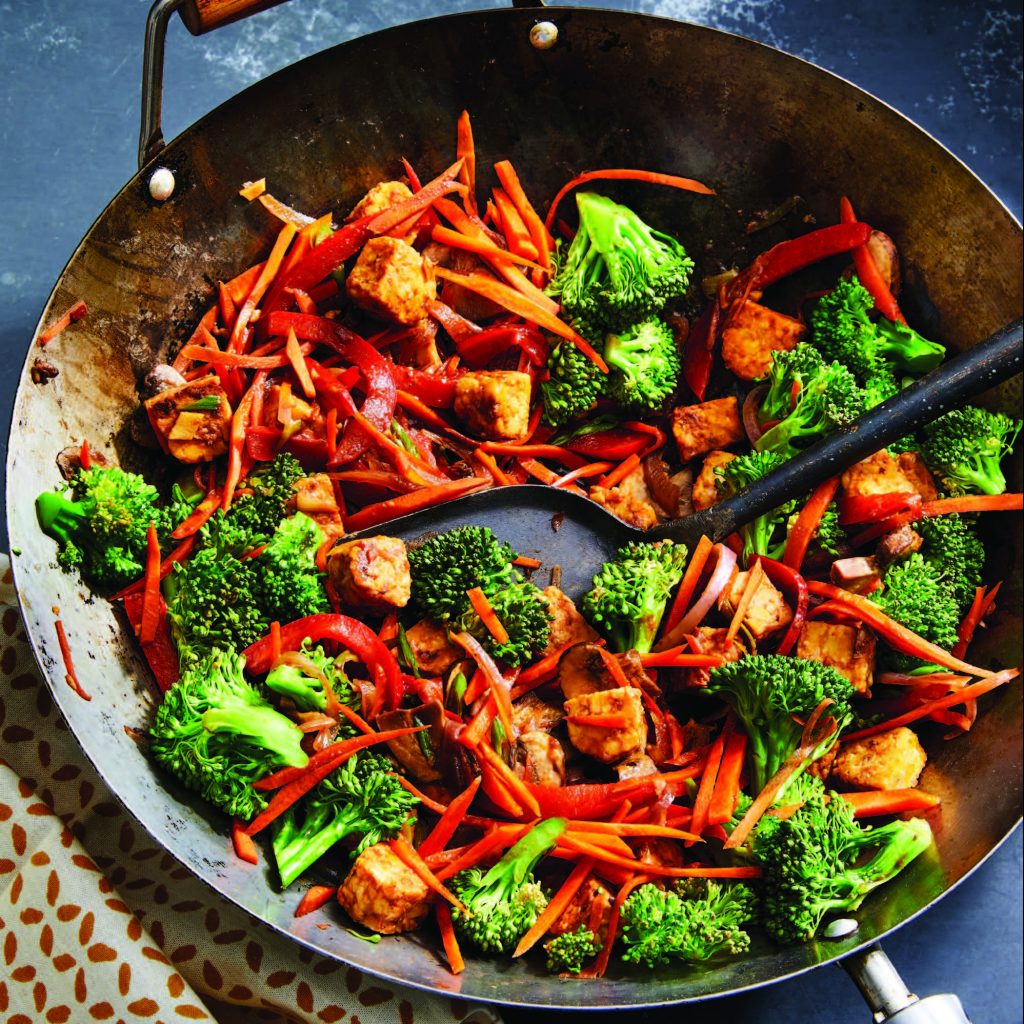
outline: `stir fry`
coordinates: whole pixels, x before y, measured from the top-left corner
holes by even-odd
[[[898,305],[901,272],[895,244],[840,203],[839,222],[777,243],[744,267],[701,276],[684,237],[603,193],[618,179],[684,190],[699,204],[712,190],[688,178],[623,168],[581,175],[558,194],[542,220],[508,160],[493,165],[497,184],[481,200],[469,115],[459,119],[456,162],[424,185],[407,161],[400,178],[379,183],[345,217],[302,215],[250,182],[241,191],[282,223],[267,259],[219,287],[189,342],[145,379],[143,405],[151,442],[174,472],[165,492],[80,442],[68,463],[68,487],[38,496],[39,526],[57,542],[57,561],[124,610],[162,696],[148,730],[150,755],[171,777],[225,814],[239,858],[272,860],[281,887],[304,887],[297,915],[327,908],[334,921],[388,935],[426,928],[457,973],[468,956],[519,957],[540,946],[549,970],[570,977],[603,977],[613,958],[645,968],[744,955],[757,933],[783,945],[814,939],[829,918],[848,915],[929,847],[940,798],[918,787],[928,759],[918,731],[966,743],[982,696],[1019,675],[970,664],[968,647],[997,600],[978,515],[1021,509],[1001,470],[1022,424],[976,406],[961,408],[748,524],[722,543],[631,542],[600,570],[583,596],[561,591],[558,568],[521,555],[487,528],[467,524],[409,546],[386,532],[388,519],[485,488],[535,481],[582,494],[643,529],[737,494],[941,363],[945,348],[909,327]],[[765,290],[820,263],[832,273],[829,287],[782,312]],[[576,201],[572,225],[560,218],[568,194]]]

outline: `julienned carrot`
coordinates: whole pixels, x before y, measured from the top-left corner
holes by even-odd
[[[568,906],[584,883],[593,868],[595,862],[593,858],[583,857],[575,866],[537,919],[519,941],[512,957],[517,958],[529,951],[550,929]]]
[[[506,192],[501,188],[496,187],[491,191],[505,237],[511,251],[530,260],[537,260],[539,253],[532,239],[525,223]]]
[[[508,285],[480,272],[460,274],[439,266],[435,268],[435,274],[442,279],[450,281],[488,299],[550,332],[571,342],[604,373],[608,373],[608,367],[598,352],[583,338],[568,325],[539,303]]]
[[[316,390],[303,356],[303,353],[294,329],[290,328],[287,336],[286,347],[286,355],[306,398],[311,400],[316,397]]]
[[[624,688],[630,688],[634,685],[626,675],[621,663],[616,656],[603,647],[598,648],[599,655],[604,666],[615,683],[617,687]]]
[[[510,442],[487,441],[479,446],[483,450],[496,455],[537,458],[543,458],[559,462],[570,468],[576,468],[587,465],[586,459],[567,449],[556,445],[546,444],[525,444]]]
[[[276,276],[286,253],[297,231],[295,224],[285,223],[281,230],[262,270],[245,301],[238,311],[227,348],[232,352],[242,352],[246,328],[260,300]]]
[[[512,560],[512,564],[519,567],[529,569],[538,569],[542,564],[541,560],[528,556],[519,555]]]
[[[480,864],[484,859],[497,851],[511,846],[534,826],[530,824],[501,826],[488,833],[470,847],[464,855],[441,868],[436,874],[439,880],[443,881],[463,871]]]
[[[841,742],[845,743],[875,735],[926,717],[933,711],[940,710],[975,699],[1020,675],[1020,669],[1014,668],[986,676],[977,682],[942,697],[924,702],[916,708],[892,719],[871,726],[842,737]]]
[[[555,479],[550,486],[557,488],[563,488],[577,480],[598,476],[607,472],[613,468],[614,464],[610,462],[597,462],[584,465],[568,472],[562,476]]]
[[[714,191],[695,179],[636,169],[607,169],[595,171],[586,171],[572,179],[561,188],[550,204],[544,226],[550,231],[559,204],[566,194],[578,185],[594,180],[637,180],[671,187],[706,195],[715,195]]]
[[[409,493],[368,506],[345,518],[346,532],[355,532],[405,514],[453,499],[463,494],[489,486],[491,482],[490,478],[476,477],[469,477],[440,484],[423,487]]]
[[[481,777],[477,776],[464,791],[454,798],[430,833],[418,847],[419,854],[425,858],[436,852],[443,850],[460,824],[466,811],[471,804],[481,785]]]
[[[254,865],[259,863],[257,847],[251,837],[245,830],[244,823],[236,819],[232,826],[232,842],[236,856],[241,860]]]
[[[852,807],[855,818],[886,815],[925,810],[938,806],[941,802],[941,797],[916,789],[897,789],[899,790],[851,792],[842,794],[844,800]]]
[[[839,484],[839,475],[824,481],[815,489],[798,515],[793,527],[788,536],[782,562],[794,570],[799,571],[809,545],[820,523],[821,519],[834,497]]]
[[[339,702],[337,708],[338,712],[355,726],[359,731],[365,735],[376,735],[375,730],[358,714],[343,703]]]
[[[749,571],[746,582],[726,634],[725,645],[728,649],[739,631],[751,602],[764,576],[764,570],[759,560]]]
[[[696,547],[681,581],[663,627],[663,636],[667,636],[682,619],[694,593],[702,571],[713,548],[713,542],[706,536],[702,535]]]
[[[469,111],[463,110],[457,121],[457,137],[456,156],[462,160],[462,164],[458,177],[466,186],[467,190],[464,200],[467,211],[473,215],[477,214],[476,185],[476,159],[475,148]]]
[[[446,902],[438,901],[435,905],[435,913],[445,953],[451,972],[457,975],[464,970],[464,962],[453,926],[449,907]]]
[[[973,638],[974,633],[994,604],[995,600],[1002,585],[1001,580],[988,591],[983,587],[976,588],[975,595],[971,605],[958,629],[958,642],[952,649],[952,653],[958,657],[962,657],[966,652]]]
[[[729,715],[722,729],[710,748],[704,765],[704,769],[693,806],[691,824],[692,831],[698,836],[702,834],[708,824],[711,802],[718,776],[726,743],[730,737],[735,724],[733,716]]]
[[[480,587],[474,587],[467,591],[471,606],[479,617],[484,625],[498,644],[506,644],[509,640],[509,635],[506,629],[497,616],[487,597]]]
[[[318,885],[314,885],[309,887],[303,895],[293,915],[297,918],[319,910],[334,898],[337,892],[337,887]]]
[[[389,841],[389,845],[393,853],[408,867],[432,890],[461,911],[468,914],[468,910],[462,902],[452,893],[443,884],[430,869],[412,846],[403,837],[398,837]]]
[[[580,726],[609,729],[626,729],[629,725],[629,718],[625,713],[594,714],[567,715],[566,721],[570,724]]]
[[[155,525],[151,520],[147,532],[147,554],[144,578],[143,598],[138,637],[141,644],[151,644],[155,638],[160,619],[160,545]]]
[[[550,252],[555,242],[529,200],[513,167],[509,161],[503,160],[494,164],[494,170],[501,184],[526,226],[538,254],[537,260],[545,270],[551,270]]]
[[[489,695],[464,729],[459,733],[458,742],[463,746],[469,749],[474,749],[488,733],[497,714],[497,705],[493,696]]]
[[[640,458],[638,454],[634,452],[625,459],[613,470],[603,477],[598,480],[598,485],[606,489],[611,489],[620,483],[640,465]]]
[[[938,499],[924,502],[921,507],[922,516],[929,517],[954,513],[961,514],[991,511],[1018,511],[1024,509],[1024,493],[1004,493],[997,495],[970,495]]]
[[[479,642],[469,633],[464,631],[452,635],[451,640],[462,648],[473,659],[484,674],[495,702],[498,715],[508,737],[513,737],[517,734],[513,725],[511,699],[509,693],[509,688],[493,660]]]
[[[694,840],[700,838],[693,833],[675,827],[643,822],[613,821],[590,821],[573,819],[567,821],[567,831],[571,833],[588,833],[614,835],[620,837],[648,837],[652,836],[685,840]],[[649,809],[644,808],[641,813],[647,813]]]
[[[688,653],[681,645],[661,652],[644,654],[640,656],[641,664],[645,667],[684,667],[713,668],[722,664],[723,660],[720,656]]]
[[[599,847],[572,837],[567,838],[563,836],[561,840],[564,846],[575,850],[579,853],[594,857],[595,860],[632,870],[642,867],[645,873],[658,877],[684,878],[691,877],[722,878],[752,878],[759,877],[760,869],[751,866],[735,867],[717,867],[701,865],[692,865],[681,867],[654,864],[628,859]]]
[[[262,369],[267,370],[280,368],[288,365],[289,359],[285,352],[263,356],[210,349],[206,345],[189,344],[183,347],[179,355],[188,360],[206,364],[212,367],[238,367],[248,369]],[[304,353],[312,351],[312,345],[307,343],[302,346]]]
[[[84,700],[90,701],[91,697],[83,688],[77,676],[73,661],[69,643],[61,620],[57,617],[55,624],[58,642],[65,668],[65,680],[75,693]]]
[[[471,236],[442,225],[434,225],[431,229],[431,237],[438,243],[496,260],[505,260],[532,269],[541,269],[532,259],[509,250],[502,249],[484,236]]]
[[[541,817],[540,807],[536,798],[525,784],[486,742],[481,742],[476,749],[477,756],[487,763],[497,775],[516,801],[531,815],[535,818]]]
[[[733,731],[726,742],[707,816],[707,825],[711,826],[723,824],[730,820],[737,806],[740,790],[740,781],[744,764],[747,741],[746,735],[740,731]]]
[[[79,300],[72,305],[63,315],[53,322],[37,336],[37,346],[42,347],[52,340],[72,323],[84,318],[87,314],[87,307],[84,301]]]
[[[246,429],[249,424],[249,415],[255,394],[262,389],[267,376],[266,371],[257,371],[249,388],[232,415],[229,443],[228,459],[220,506],[224,513],[228,511],[242,472],[242,460]]]

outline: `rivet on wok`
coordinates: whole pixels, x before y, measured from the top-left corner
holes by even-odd
[[[839,939],[844,938],[854,933],[858,929],[859,925],[855,919],[849,918],[841,918],[831,921],[825,928],[823,934],[826,939]]]
[[[541,21],[532,26],[529,37],[532,46],[539,50],[547,50],[554,46],[558,38],[558,27],[551,21]]]
[[[170,198],[174,191],[176,184],[174,176],[171,170],[165,167],[159,167],[154,172],[149,181],[149,190],[153,199],[159,202],[163,202]]]

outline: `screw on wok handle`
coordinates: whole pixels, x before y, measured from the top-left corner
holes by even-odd
[[[910,992],[890,960],[878,945],[874,944],[842,960],[841,964],[860,991],[871,1011],[876,1024],[971,1024],[958,997],[950,993],[940,994],[919,998]]]
[[[279,4],[284,0],[155,0],[148,14],[144,43],[141,123],[138,157],[140,169],[160,152],[164,146],[161,123],[164,52],[167,28],[171,15],[177,10],[190,33],[198,35]]]
[[[719,541],[739,527],[793,499],[799,499],[824,480],[844,470],[973,397],[1022,371],[1022,323],[1019,319],[967,351],[960,353],[860,418],[787,461],[783,466],[736,496],[686,519],[687,537],[698,530]],[[659,532],[671,536],[672,524]]]

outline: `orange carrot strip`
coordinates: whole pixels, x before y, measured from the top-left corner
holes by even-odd
[[[442,882],[462,871],[478,865],[487,857],[499,849],[510,847],[532,828],[533,823],[500,826],[488,833],[470,847],[464,855],[441,868],[436,874]]]
[[[640,867],[648,874],[659,877],[683,878],[688,877],[729,878],[754,878],[760,876],[760,869],[752,866],[736,867],[713,867],[701,865],[693,865],[681,867],[643,863],[625,858],[594,845],[572,838],[567,838],[563,836],[561,840],[564,846],[574,849],[579,853],[593,856],[596,860],[633,871]]]
[[[815,489],[799,514],[788,536],[782,562],[794,570],[799,571],[809,545],[820,523],[821,519],[834,497],[839,484],[839,475],[824,481]]]
[[[65,680],[75,693],[84,700],[90,701],[91,697],[83,688],[77,676],[73,662],[70,647],[62,622],[59,618],[54,620],[59,646],[66,671]]]
[[[161,564],[159,576],[160,580],[164,579],[172,570],[175,563],[182,561],[190,554],[195,542],[195,536],[189,536],[182,541],[167,557]],[[128,586],[110,597],[109,601],[121,600],[130,594],[136,593],[142,590],[145,584],[145,577]]]
[[[435,905],[435,915],[438,925],[444,950],[451,972],[456,975],[464,970],[464,962],[453,926],[449,907],[447,903],[438,901]]]
[[[531,569],[538,569],[542,564],[540,560],[532,557],[519,555],[512,562],[513,565],[524,568]]]
[[[740,780],[744,764],[747,741],[746,735],[740,731],[734,731],[726,742],[707,816],[707,825],[719,825],[729,821],[737,806],[740,789]]]
[[[466,727],[458,736],[458,742],[463,746],[469,749],[475,749],[487,734],[497,714],[497,703],[491,694],[474,715]]]
[[[702,571],[713,548],[713,542],[706,536],[702,536],[695,549],[680,584],[664,624],[663,635],[667,636],[682,619],[696,588]]]
[[[841,743],[846,743],[891,730],[930,715],[932,711],[940,710],[975,699],[1020,675],[1020,669],[1016,668],[992,674],[988,674],[981,680],[946,696],[927,701],[916,708],[892,719],[871,726],[842,737]]]
[[[361,732],[365,735],[375,735],[375,730],[357,713],[343,703],[339,703],[337,708],[338,712],[350,722]]]
[[[512,706],[509,694],[509,688],[493,660],[476,638],[464,631],[453,635],[451,639],[470,655],[480,668],[486,678],[496,705],[496,710],[508,737],[512,739],[516,734],[512,718]]]
[[[607,926],[605,941],[593,966],[585,972],[586,977],[602,978],[605,974],[617,933],[618,925],[621,914],[621,907],[632,891],[640,885],[652,881],[652,876],[644,873],[638,873],[626,879],[619,888],[612,906]]]
[[[245,183],[243,187],[239,190],[239,195],[246,200],[251,201],[257,198],[266,191],[266,178],[259,179],[259,180]]]
[[[184,539],[194,541],[195,536],[221,505],[221,492],[218,488],[214,487],[182,523],[177,526],[170,536],[174,539]]]
[[[594,858],[584,857],[575,866],[537,919],[519,941],[512,957],[517,958],[529,951],[549,930],[568,906],[584,883],[594,866]]]
[[[704,832],[708,824],[709,811],[726,743],[730,737],[734,726],[734,719],[731,714],[726,720],[721,731],[709,749],[697,794],[694,800],[691,822],[691,830],[699,836]]]
[[[420,878],[428,887],[462,912],[468,914],[468,909],[454,894],[450,892],[430,869],[411,845],[404,838],[398,837],[389,841],[389,846],[396,856]]]
[[[546,271],[551,269],[550,251],[555,242],[530,202],[510,161],[504,160],[495,163],[494,170],[502,186],[528,229],[530,237],[538,253],[537,260]]]
[[[467,591],[470,603],[484,625],[498,644],[506,644],[509,640],[509,635],[506,629],[497,616],[487,597],[479,587],[474,587]]]
[[[334,898],[337,892],[337,887],[318,885],[314,885],[309,887],[303,895],[293,915],[297,918],[319,910]]]
[[[155,638],[160,619],[160,571],[161,565],[159,540],[154,523],[151,520],[147,533],[147,554],[144,579],[143,596],[138,635],[141,644],[151,644]]]
[[[502,486],[506,486],[511,484],[512,480],[501,470],[493,456],[488,452],[479,447],[474,450],[473,455],[484,467],[491,475],[497,485]]]
[[[638,180],[654,184],[658,184],[707,195],[714,195],[715,191],[693,179],[649,171],[632,169],[607,169],[603,170],[583,172],[563,186],[552,201],[545,219],[545,226],[550,232],[558,205],[567,193],[577,186],[592,180]]]
[[[263,269],[238,313],[227,347],[230,352],[242,352],[245,330],[260,300],[274,279],[297,230],[294,224],[286,223],[279,233]]]
[[[633,453],[625,459],[613,470],[604,477],[598,480],[598,485],[607,489],[610,489],[620,483],[635,469],[640,465],[640,458],[637,453]]]
[[[506,192],[501,188],[493,188],[492,193],[504,232],[505,237],[512,252],[534,261],[540,257],[536,246],[533,242],[525,223]]]
[[[257,391],[261,390],[266,379],[266,371],[257,371],[252,383],[233,414],[231,424],[227,469],[221,499],[221,507],[226,513],[230,507],[235,490],[241,476],[242,457],[245,439],[245,432],[248,425],[252,402]]]
[[[640,655],[641,663],[644,667],[694,667],[707,668],[716,667],[724,663],[720,656],[686,653],[681,645],[662,652]]]
[[[512,251],[503,249],[492,242],[485,236],[471,236],[439,224],[431,227],[431,236],[436,242],[499,261],[504,260],[539,271],[540,267],[532,259]]]
[[[483,273],[460,274],[442,267],[435,267],[435,274],[442,279],[450,281],[493,301],[504,308],[571,342],[604,373],[608,372],[607,364],[591,345],[568,325],[536,301],[511,287]]]
[[[609,652],[606,648],[600,647],[598,652],[605,667],[608,671],[615,683],[617,687],[626,688],[630,688],[634,685],[626,675],[622,666],[617,657]]]
[[[997,495],[970,495],[946,498],[925,502],[921,506],[922,516],[929,517],[948,514],[963,514],[992,511],[1020,511],[1024,506],[1024,493],[1004,493]]]
[[[297,336],[293,328],[289,328],[286,344],[286,352],[290,364],[306,397],[311,400],[316,397],[316,390],[303,356]]]
[[[941,801],[941,797],[915,789],[896,789],[898,790],[853,792],[842,794],[843,798],[853,809],[855,818],[903,813],[905,812],[927,810],[939,805]]]
[[[287,354],[283,352],[275,355],[261,356],[237,352],[215,350],[195,344],[187,344],[178,355],[213,367],[239,367],[249,369],[261,369],[266,370],[275,369],[288,365],[289,361]],[[304,354],[312,351],[313,346],[309,343],[303,343],[302,348]]]
[[[564,487],[578,479],[596,476],[606,473],[614,467],[614,463],[608,462],[597,462],[578,467],[553,480],[551,486],[558,488]]]
[[[241,860],[254,865],[259,863],[258,851],[253,839],[245,830],[244,823],[236,819],[232,826],[232,842],[236,856]]]
[[[37,346],[42,347],[52,340],[72,323],[84,318],[87,314],[87,307],[84,301],[78,300],[67,311],[39,334],[37,338]]]
[[[573,819],[567,821],[567,831],[571,833],[588,833],[614,835],[620,837],[644,837],[653,836],[685,840],[695,840],[700,838],[693,833],[676,828],[652,823],[621,821],[614,820],[606,822]],[[643,807],[642,811],[646,813],[648,809]]]
[[[728,647],[734,640],[741,626],[747,611],[764,575],[762,564],[759,560],[749,572],[744,588],[727,631],[725,639],[725,646]]]
[[[477,204],[475,192],[476,186],[476,155],[469,112],[464,109],[457,120],[457,137],[456,156],[462,160],[462,164],[458,177],[466,186],[467,190],[464,200],[467,211],[474,216],[477,214]]]
[[[524,783],[485,741],[476,747],[476,753],[494,770],[516,801],[535,818],[542,816],[540,807],[536,798]]]
[[[962,622],[958,628],[958,642],[952,649],[952,653],[958,657],[963,657],[971,641],[976,630],[986,615],[992,608],[1002,584],[1002,580],[986,592],[984,587],[976,588],[975,597]]]
[[[606,714],[580,714],[567,716],[566,721],[573,725],[610,729],[626,729],[629,724],[628,716],[624,713],[610,713]]]
[[[436,852],[442,851],[460,824],[463,817],[479,790],[482,780],[478,775],[463,792],[454,798],[434,827],[418,848],[420,855],[425,858]]]

